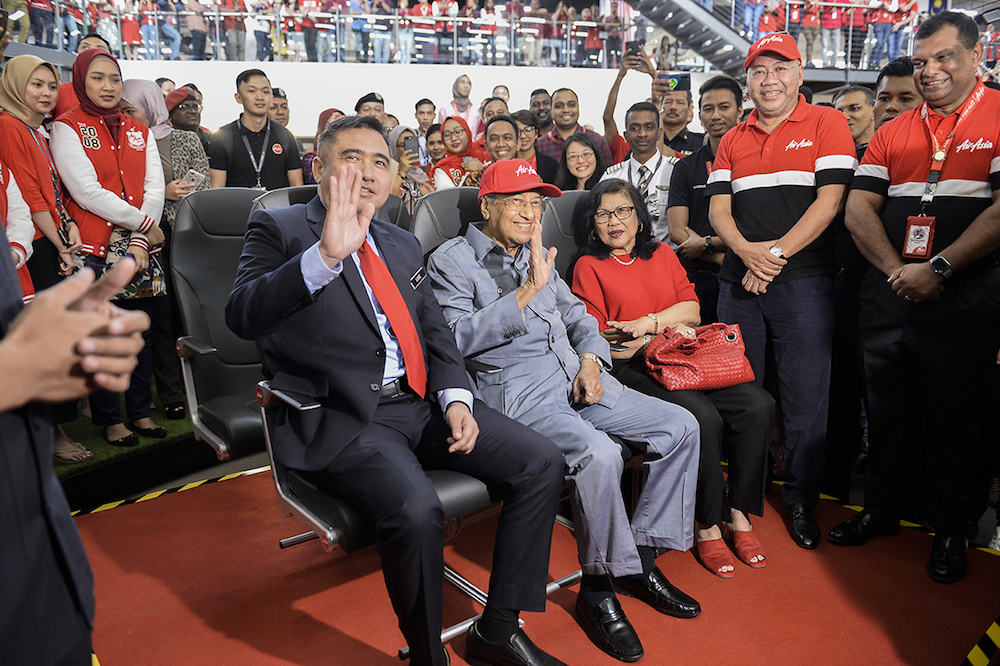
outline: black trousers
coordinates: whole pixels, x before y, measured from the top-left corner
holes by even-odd
[[[996,354],[1000,346],[1000,267],[969,273],[958,272],[946,281],[939,300],[913,304],[896,296],[882,273],[873,267],[863,279],[861,295],[861,325],[869,410],[869,451],[865,493],[867,510],[878,515],[898,519],[905,507],[905,471],[914,456],[924,464],[927,473],[926,520],[932,528],[948,536],[964,536],[979,487],[978,479],[987,463],[986,447],[994,444],[995,433],[984,431],[984,409],[996,409],[996,395],[992,393]]]
[[[774,399],[765,390],[751,383],[710,391],[670,391],[649,375],[643,357],[638,355],[630,360],[615,360],[612,374],[626,386],[645,394],[685,408],[697,419],[701,432],[700,459],[696,500],[695,519],[702,524],[711,525],[731,520],[730,508],[760,516],[763,512],[763,498],[767,476],[766,461],[775,410]],[[724,445],[729,449],[729,487],[727,501],[726,482],[722,472],[721,460]]]
[[[494,498],[504,500],[496,537],[489,590],[489,605],[498,608],[544,611],[550,545],[556,509],[564,473],[563,453],[545,437],[476,401],[473,412],[481,430],[474,450],[468,455],[449,454],[446,439],[451,433],[438,406],[410,395],[380,402],[372,422],[363,433],[343,450],[324,473],[341,495],[376,522],[377,544],[386,585],[402,632],[411,650],[411,664],[442,666],[445,661],[441,650],[444,516],[442,506],[424,469],[447,469],[466,473],[487,483]]]

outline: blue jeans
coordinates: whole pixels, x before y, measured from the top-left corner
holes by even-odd
[[[758,25],[764,11],[764,4],[748,4],[744,6],[743,25],[746,38],[752,43],[756,40],[758,36],[757,31]]]
[[[179,56],[181,40],[180,34],[176,27],[168,24],[161,24],[164,35],[170,40],[171,60],[177,60]]]
[[[876,70],[880,69],[880,62],[888,44],[889,37],[891,30],[891,24],[885,23],[876,23],[871,26],[875,39],[875,43],[869,58],[868,69],[872,70]]]
[[[329,30],[323,29],[317,30],[316,44],[318,62],[333,62],[335,59],[331,51],[331,34]]]
[[[159,60],[159,41],[156,26],[151,24],[144,24],[140,26],[140,31],[145,51],[145,60]]]
[[[411,64],[414,39],[413,30],[409,28],[398,29],[398,44],[401,64]]]
[[[905,34],[903,27],[896,31],[891,31],[891,26],[888,38],[888,59],[890,62],[900,56],[902,46]]]
[[[69,52],[75,52],[76,50],[78,40],[80,35],[76,20],[72,15],[67,13],[62,16],[63,28],[64,29],[67,41],[65,45]]]
[[[391,34],[385,31],[374,32],[373,38],[374,46],[374,62],[380,64],[390,63],[391,53]]]
[[[786,437],[787,479],[782,489],[785,505],[803,503],[813,508],[818,504],[820,484],[824,468],[833,334],[833,280],[827,276],[814,276],[768,285],[766,293],[755,296],[744,290],[740,284],[720,279],[718,311],[720,321],[739,325],[757,386],[764,385],[765,351],[769,338],[773,346]]]

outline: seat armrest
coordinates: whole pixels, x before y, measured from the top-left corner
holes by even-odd
[[[471,373],[492,374],[500,372],[501,368],[493,365],[488,364],[469,358],[464,359],[466,370]]]
[[[318,408],[321,404],[307,395],[270,388],[268,381],[263,381],[258,384],[257,397],[259,403],[266,408],[272,407],[278,401],[283,402],[288,405],[299,411],[305,411]]]
[[[191,358],[197,355],[204,355],[216,353],[217,349],[191,336],[185,336],[178,338],[176,345],[178,356],[182,358]]]

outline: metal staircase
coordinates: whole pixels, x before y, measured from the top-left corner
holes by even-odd
[[[687,48],[697,53],[711,63],[713,67],[739,79],[744,77],[743,62],[751,43],[741,35],[742,16],[734,16],[732,4],[723,0],[715,0],[712,12],[695,0],[627,0],[631,6],[649,20],[660,26]]]

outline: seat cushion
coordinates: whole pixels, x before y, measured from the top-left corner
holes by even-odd
[[[204,426],[213,432],[230,445],[230,455],[235,457],[242,454],[264,450],[265,446],[261,416],[255,397],[252,393],[244,395],[229,395],[215,398],[199,405],[198,412]]]

